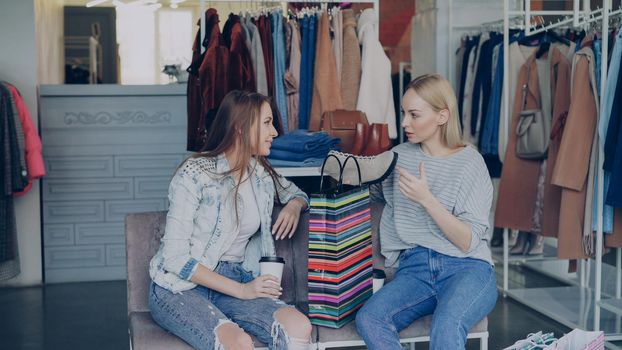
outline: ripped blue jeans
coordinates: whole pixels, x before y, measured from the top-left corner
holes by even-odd
[[[223,323],[234,322],[246,332],[253,335],[272,349],[277,350],[287,349],[289,341],[282,327],[273,316],[279,309],[290,306],[281,301],[268,298],[261,298],[250,300],[244,300],[226,295],[202,286],[198,286],[190,290],[175,294],[163,288],[152,282],[150,287],[149,306],[153,319],[163,328],[179,337],[196,349],[213,349],[220,350],[222,347],[215,334],[216,328]],[[241,263],[225,262],[221,261],[215,271],[222,275],[238,282],[245,283],[252,281],[253,277],[251,273],[242,268]]]

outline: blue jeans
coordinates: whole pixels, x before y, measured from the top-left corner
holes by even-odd
[[[282,327],[274,318],[275,312],[284,307],[290,307],[281,301],[268,298],[261,298],[250,300],[243,300],[220,293],[202,286],[198,286],[190,290],[178,294],[174,294],[152,282],[150,289],[149,306],[153,319],[163,328],[179,337],[196,349],[220,349],[215,334],[215,330],[220,324],[228,322],[235,322],[246,332],[255,336],[262,342],[269,345],[270,349],[287,349],[287,338]],[[216,272],[233,280],[244,283],[249,282],[253,279],[252,274],[242,268],[241,263],[220,262],[216,268]]]
[[[497,297],[495,269],[487,262],[475,259],[450,257],[422,247],[417,247],[402,252],[399,259],[399,267],[394,279],[381,288],[359,311],[356,317],[357,328],[369,349],[401,349],[398,333],[416,320],[426,315],[432,314],[430,349],[446,349],[451,350],[464,349],[468,331],[494,309]]]

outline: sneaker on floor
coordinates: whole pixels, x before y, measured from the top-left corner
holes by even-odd
[[[362,184],[372,184],[380,182],[387,178],[389,174],[393,171],[397,163],[398,154],[391,151],[387,151],[375,156],[358,156],[333,150],[328,153],[329,159],[325,163],[324,173],[330,176],[334,179],[340,181],[340,164],[344,164],[347,158],[351,156],[356,159],[360,168]],[[359,175],[355,160],[349,160],[345,165],[342,176],[343,178],[343,184],[355,185],[359,185]],[[334,159],[331,155],[339,158],[339,163]]]

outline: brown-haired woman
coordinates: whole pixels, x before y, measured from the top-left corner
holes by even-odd
[[[278,239],[291,238],[297,226],[300,214],[308,205],[308,197],[294,185],[275,173],[265,158],[270,152],[272,139],[278,135],[273,125],[273,116],[268,97],[255,93],[232,91],[224,99],[207,136],[205,152],[194,155],[185,161],[176,172],[169,187],[170,204],[165,231],[159,251],[150,262],[150,273],[152,280],[149,303],[152,316],[159,325],[181,338],[197,349],[253,349],[250,333],[274,349],[307,349],[310,340],[311,326],[306,316],[279,300],[281,289],[278,279],[269,275],[258,276],[260,256],[276,256],[272,234]],[[275,199],[285,204],[272,229],[271,217]]]

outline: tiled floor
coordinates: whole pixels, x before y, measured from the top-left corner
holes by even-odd
[[[35,350],[42,349],[87,349],[91,350],[128,349],[126,310],[126,281],[109,282],[57,284],[28,288],[8,288],[0,289],[0,349],[16,350],[21,349]],[[489,317],[490,349],[501,349],[524,337],[528,333],[540,330],[555,332],[559,336],[569,329],[511,300],[500,297],[495,309]],[[561,284],[529,270],[513,268],[510,277],[511,287],[553,286]],[[478,341],[469,341],[468,349],[479,349]],[[427,344],[417,345],[417,349],[427,349]]]

